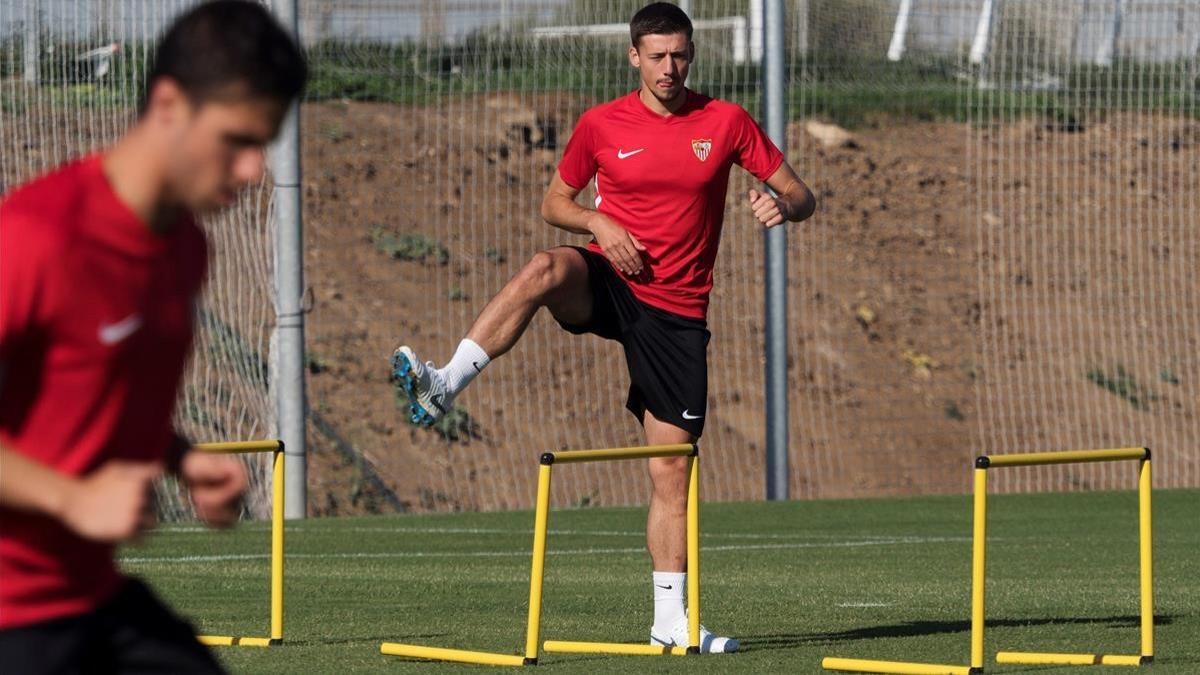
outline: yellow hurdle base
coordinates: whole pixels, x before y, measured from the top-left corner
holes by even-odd
[[[200,643],[209,646],[231,646],[254,647],[268,647],[282,644],[282,639],[277,639],[258,637],[243,637],[225,636],[201,635],[196,637]]]
[[[485,665],[506,666],[536,665],[537,659],[527,659],[516,655],[443,648],[385,642],[381,644],[380,654],[430,660],[459,662]]]
[[[1138,666],[1152,663],[1152,657],[1136,655],[1114,655],[1092,654],[1057,653],[1015,652],[999,652],[996,656],[996,662],[1000,664],[1045,665],[1095,665]]]
[[[676,646],[671,647],[645,644],[617,643],[546,640],[543,645],[543,650],[547,652],[572,653],[605,653],[610,654],[659,656],[664,655],[683,656],[689,653],[688,648]]]
[[[827,657],[822,660],[821,665],[823,669],[840,671],[902,675],[969,675],[983,671],[966,666],[890,661],[869,660],[831,657]]]

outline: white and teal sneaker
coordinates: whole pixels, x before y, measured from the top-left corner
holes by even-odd
[[[670,630],[663,630],[658,627],[652,627],[650,633],[650,645],[669,647],[675,646],[689,647],[688,622],[686,616],[676,622]],[[733,653],[739,650],[739,641],[733,638],[716,636],[701,625],[700,630],[700,650],[701,654],[726,653]]]
[[[409,346],[402,346],[394,352],[392,359],[392,379],[404,392],[409,400],[410,420],[412,424],[423,426],[431,426],[451,409],[454,397],[449,393],[445,383],[432,362],[421,363]]]

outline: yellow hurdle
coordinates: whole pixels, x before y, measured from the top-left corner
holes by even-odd
[[[194,446],[197,451],[216,454],[236,454],[272,452],[272,480],[271,573],[270,592],[271,596],[270,619],[270,636],[266,638],[207,635],[198,636],[199,642],[211,646],[230,646],[265,647],[282,644],[283,638],[284,527],[284,468],[285,462],[284,443],[279,440],[202,443]]]
[[[899,675],[969,675],[975,671],[967,666],[872,660],[827,657],[822,660],[821,667],[827,670],[875,673]]]
[[[1057,653],[1017,652],[997,652],[996,659],[997,664],[1043,665],[1103,665],[1126,666],[1139,666],[1148,662],[1138,655],[1113,655]]]
[[[996,663],[1064,665],[1114,665],[1135,666],[1153,663],[1153,603],[1151,501],[1151,452],[1147,447],[1027,453],[981,456],[975,460],[974,479],[970,666],[963,666],[837,658],[825,658],[821,667],[830,670],[918,675],[945,673],[982,673],[984,666],[984,643],[986,606],[987,474],[993,468],[1139,460],[1139,507],[1140,655],[1062,654],[1006,651],[997,654]]]
[[[991,468],[1097,462],[1139,460],[1138,488],[1139,498],[1139,554],[1140,632],[1141,652],[1138,656],[1118,655],[1026,652],[1004,651],[997,654],[997,662],[1018,664],[1107,665],[1137,666],[1153,663],[1153,604],[1151,508],[1151,451],[1145,447],[1137,448],[1029,453],[1002,455],[981,456],[976,459],[976,475],[984,474]],[[987,539],[979,536],[980,520],[985,519],[986,479],[976,482],[976,510],[977,530],[975,542],[977,575],[982,579],[983,549]],[[981,587],[977,600],[973,600],[973,614],[983,615],[983,596]],[[979,631],[979,650],[982,651],[982,627]],[[973,643],[973,665],[975,652]]]
[[[538,660],[545,559],[549,512],[552,469],[555,464],[561,464],[681,456],[689,456],[689,485],[687,518],[689,630],[690,646],[669,648],[644,644],[635,644],[547,640],[542,647],[548,652],[599,653],[634,655],[681,655],[699,652],[699,471],[698,448],[694,443],[640,447],[548,452],[540,456],[536,505],[525,650],[523,656],[395,643],[382,643],[380,650],[382,654],[414,658],[502,666],[536,665]]]

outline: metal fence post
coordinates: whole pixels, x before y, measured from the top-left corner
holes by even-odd
[[[765,231],[765,336],[766,480],[766,498],[770,500],[786,500],[789,496],[789,432],[787,318],[787,225],[783,224]],[[779,148],[786,151],[785,56],[784,29],[786,20],[783,0],[765,0],[764,36],[763,103],[767,134]]]
[[[300,184],[300,150],[299,101],[292,106],[284,120],[278,137],[269,150],[271,172],[274,182],[276,326],[276,339],[273,343],[280,353],[270,361],[278,370],[272,377],[280,437],[285,443],[285,516],[290,519],[305,518],[307,501],[306,440],[306,403],[304,357],[303,256],[302,216]],[[272,7],[277,18],[299,43],[297,0],[273,0]]]

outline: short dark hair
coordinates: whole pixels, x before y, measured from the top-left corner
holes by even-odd
[[[236,93],[288,103],[302,92],[309,73],[304,57],[294,40],[260,3],[241,0],[213,0],[199,5],[176,19],[159,42],[147,80],[141,108],[145,109],[151,89],[157,80],[164,77],[174,80],[194,103],[201,103],[228,96],[231,88],[242,87]]]
[[[651,34],[666,35],[685,33],[689,42],[692,38],[693,28],[691,21],[685,12],[676,5],[665,2],[655,2],[640,9],[633,17],[630,22],[630,34],[632,47],[638,48],[641,37]]]

